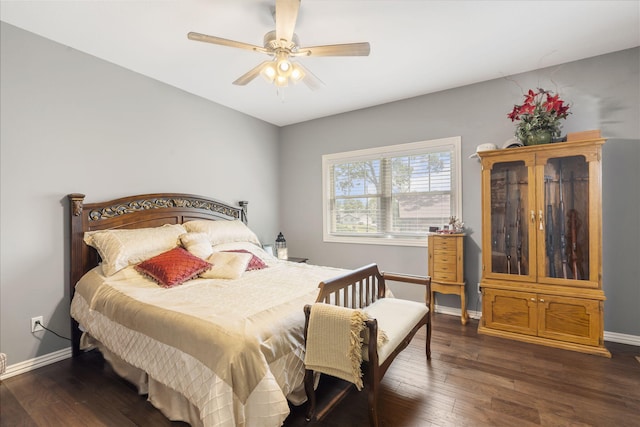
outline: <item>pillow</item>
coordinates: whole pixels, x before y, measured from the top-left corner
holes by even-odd
[[[186,281],[196,277],[203,272],[211,268],[211,264],[192,254],[180,247],[175,248],[144,261],[134,267],[137,271],[155,281],[163,287],[167,288],[181,284]]]
[[[258,257],[252,253],[247,250],[240,249],[238,250],[228,250],[222,252],[235,253],[243,253],[251,255],[251,259],[246,269],[246,271],[265,269],[268,266]]]
[[[188,232],[195,232],[206,233],[209,238],[211,245],[215,245],[230,242],[250,242],[259,245],[260,243],[255,233],[245,225],[242,221],[238,220],[229,221],[225,220],[212,221],[204,220],[194,220],[183,224],[185,228]]]
[[[102,271],[105,276],[109,276],[130,265],[134,265],[144,260],[179,246],[179,236],[187,231],[181,224],[168,224],[160,227],[133,229],[102,230],[84,233],[84,242],[98,251],[102,261]]]
[[[206,260],[214,265],[212,268],[204,272],[200,276],[201,278],[216,279],[239,279],[247,269],[248,265],[252,258],[252,254],[245,253],[215,252]]]
[[[183,247],[193,254],[203,259],[207,259],[213,253],[213,249],[208,237],[206,233],[189,232],[191,233],[186,233],[180,236],[180,240]]]
[[[219,251],[244,250],[251,253],[255,255],[269,265],[272,262],[278,262],[278,258],[271,254],[266,251],[259,245],[253,243],[245,242],[231,242],[229,243],[215,245],[213,248],[214,251]]]

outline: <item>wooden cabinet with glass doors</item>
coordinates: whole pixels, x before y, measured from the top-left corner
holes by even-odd
[[[603,309],[605,296],[602,290],[601,219],[601,150],[605,139],[596,139],[478,152],[482,165],[482,316],[479,326],[480,333],[610,357],[603,340]]]

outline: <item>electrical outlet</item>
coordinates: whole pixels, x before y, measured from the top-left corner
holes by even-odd
[[[478,281],[477,286],[477,293],[480,294],[482,293],[480,281],[479,283]]]
[[[41,326],[44,322],[43,320],[43,316],[37,316],[39,317],[35,317],[31,318],[31,332],[33,333],[35,332],[44,330],[45,329]],[[35,323],[37,322],[41,322],[39,324]]]

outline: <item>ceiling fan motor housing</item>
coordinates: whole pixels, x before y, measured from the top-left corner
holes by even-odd
[[[285,40],[284,39],[278,40],[276,34],[275,30],[266,33],[264,37],[264,46],[266,49],[273,50],[274,52],[280,49],[286,50],[289,53],[297,50],[299,43],[298,35],[294,33],[291,41]]]

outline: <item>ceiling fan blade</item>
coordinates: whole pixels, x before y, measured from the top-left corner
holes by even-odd
[[[268,64],[272,63],[272,61],[265,61],[260,64],[241,76],[232,83],[235,85],[246,85],[258,76],[261,72]]]
[[[299,11],[300,4],[300,0],[276,0],[276,16],[275,20],[276,24],[276,37],[279,41],[283,39],[291,42],[293,37],[296,22]]]
[[[263,47],[246,43],[235,41],[213,36],[203,34],[195,32],[189,32],[187,37],[191,40],[210,43],[214,44],[243,49],[255,51],[263,53],[268,53],[268,51]]]
[[[370,52],[370,44],[366,41],[361,43],[354,43],[306,47],[298,49],[292,56],[368,56]]]
[[[296,61],[296,64],[305,74],[302,80],[313,92],[325,85],[321,80],[300,63]]]

